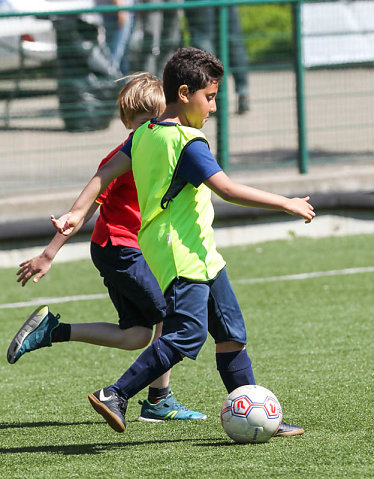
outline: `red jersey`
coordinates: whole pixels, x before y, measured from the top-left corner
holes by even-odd
[[[141,219],[135,183],[131,170],[112,181],[103,193],[96,200],[100,205],[100,213],[95,225],[91,240],[103,247],[106,245],[109,238],[114,246],[121,245],[140,249],[137,238],[141,223]],[[107,157],[103,159],[99,166],[99,170],[123,145],[122,143],[110,153]]]

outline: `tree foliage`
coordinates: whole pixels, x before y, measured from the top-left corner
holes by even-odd
[[[244,6],[240,7],[240,14],[243,36],[249,59],[252,64],[261,63],[283,63],[291,60],[292,56],[292,8],[290,4],[284,5],[274,5]]]

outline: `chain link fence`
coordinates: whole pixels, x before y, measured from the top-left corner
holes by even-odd
[[[0,4],[0,195],[6,196],[39,192],[58,192],[79,189],[89,180],[101,159],[127,136],[116,109],[116,95],[122,83],[114,80],[134,71],[145,70],[160,75],[167,58],[180,46],[191,45],[210,50],[225,61],[227,84],[222,85],[218,105],[223,113],[213,116],[204,128],[212,149],[228,171],[303,166],[306,173],[309,165],[334,161],[338,167],[345,162],[372,162],[374,147],[373,129],[374,125],[374,24],[373,1],[304,2],[300,1],[263,3],[256,0],[224,2],[220,1],[125,1],[122,8],[109,2],[24,1],[24,12],[16,11],[12,2],[2,0]]]

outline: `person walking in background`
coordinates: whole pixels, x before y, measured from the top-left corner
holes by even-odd
[[[181,45],[180,11],[176,9],[167,9],[165,10],[152,10],[141,12],[137,12],[135,22],[135,28],[131,43],[131,67],[132,71],[148,71],[159,77],[162,76],[163,69],[167,61]],[[138,0],[138,3],[157,4],[170,2],[172,0]]]
[[[115,113],[115,103],[119,90],[118,84],[114,81],[123,75],[114,67],[110,51],[103,34],[103,16],[93,12],[76,15],[57,15],[52,17],[53,26],[56,36],[57,93],[59,102],[59,113],[64,123],[65,130],[72,132],[101,130],[108,127]]]
[[[233,76],[235,85],[235,89],[237,96],[237,113],[242,114],[249,110],[250,106],[249,93],[248,68],[248,62],[246,50],[243,40],[238,7],[234,6],[228,8],[229,44],[229,66]],[[186,8],[185,13],[190,34],[190,42],[191,46],[204,50],[214,55],[218,55],[218,42],[219,38],[218,19],[218,9],[213,7],[205,8]],[[194,0],[185,0],[186,3],[196,1]]]
[[[113,67],[117,69],[124,76],[130,73],[130,66],[128,57],[129,53],[129,44],[134,25],[134,13],[129,11],[120,11],[118,12],[110,12],[102,14],[106,37],[106,42],[111,54],[111,58],[113,63]],[[95,0],[96,6],[115,5],[119,7],[131,6],[135,4],[136,0]]]

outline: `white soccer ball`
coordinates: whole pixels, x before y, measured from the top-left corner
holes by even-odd
[[[244,385],[236,389],[229,394],[223,403],[221,411],[221,422],[224,429],[230,438],[239,443],[263,443],[268,441],[278,429],[282,420],[282,408],[276,396],[269,390],[261,386],[255,385]]]

